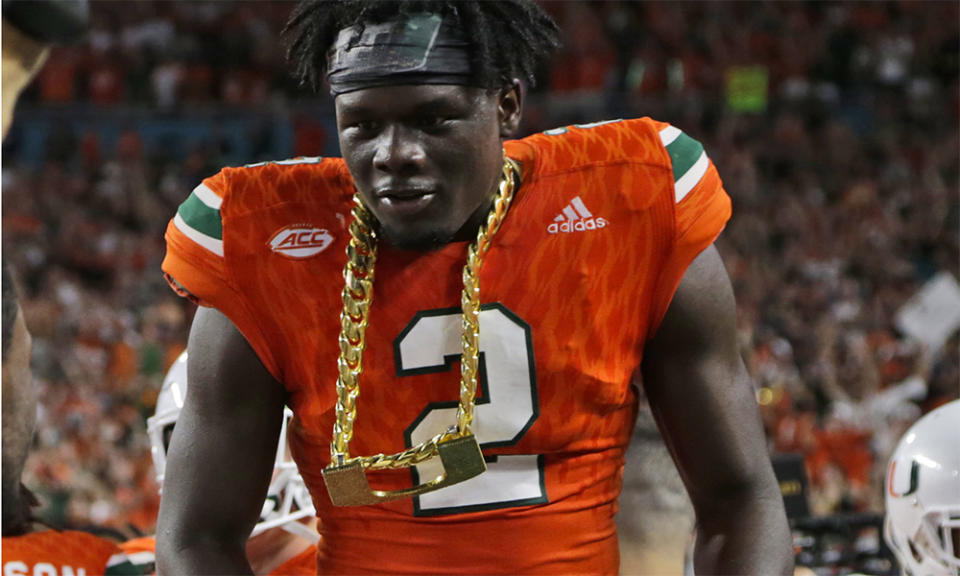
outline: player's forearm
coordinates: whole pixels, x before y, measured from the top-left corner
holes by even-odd
[[[754,491],[745,491],[736,497],[715,503],[698,518],[697,540],[694,555],[695,574],[793,574],[792,539],[786,519],[780,494],[775,491],[766,490],[759,496]]]
[[[157,572],[159,576],[218,575],[254,575],[252,569],[246,557],[243,545],[227,545],[215,538],[203,538],[191,537],[191,543],[181,546],[176,545],[176,535],[165,539],[158,533],[156,552],[157,564]]]

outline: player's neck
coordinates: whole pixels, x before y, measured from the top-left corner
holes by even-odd
[[[485,222],[494,202],[496,195],[496,188],[490,194],[471,215],[465,223],[453,237],[452,242],[474,241],[481,225]]]
[[[498,193],[500,184],[500,180],[498,179],[485,198],[460,229],[452,238],[451,242],[472,242],[477,239],[477,234],[481,226],[485,223],[492,209]],[[516,188],[514,192],[514,196],[518,195],[522,184],[522,176],[518,175],[516,181]]]
[[[269,574],[286,562],[295,557],[311,546],[311,542],[303,538],[288,532],[280,528],[272,528],[248,540],[246,548],[248,559],[255,574]]]

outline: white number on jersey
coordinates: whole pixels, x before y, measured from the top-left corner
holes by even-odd
[[[478,395],[472,429],[482,449],[515,445],[539,416],[532,338],[529,325],[503,305],[496,303],[482,306],[480,317]],[[548,501],[545,486],[542,454],[487,456],[487,471],[467,481],[415,497],[414,503],[415,514],[419,516],[440,515],[544,503]],[[437,372],[451,372],[451,398],[457,398],[459,371],[452,368],[461,355],[461,311],[457,308],[419,312],[397,338],[394,345],[399,376]],[[407,447],[417,445],[455,424],[458,402],[452,401],[430,403],[405,432]],[[421,478],[434,478],[443,472],[438,458],[418,465],[413,471],[414,482],[419,483]]]

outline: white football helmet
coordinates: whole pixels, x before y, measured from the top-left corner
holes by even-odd
[[[960,575],[960,399],[942,406],[919,419],[902,437],[889,462],[885,486],[886,514],[884,536],[900,563],[903,574],[911,576]]]
[[[315,511],[310,495],[298,470],[287,449],[287,425],[294,415],[289,408],[284,408],[283,421],[274,466],[273,476],[264,502],[259,521],[254,528],[251,537],[277,526],[317,544],[319,537],[315,531],[297,521],[315,515]],[[164,477],[167,449],[172,431],[185,401],[187,392],[187,352],[183,352],[172,365],[165,378],[157,400],[155,414],[147,420],[147,429],[151,444],[151,452],[155,468],[157,482],[162,487]]]

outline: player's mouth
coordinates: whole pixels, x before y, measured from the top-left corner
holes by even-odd
[[[414,216],[427,208],[437,196],[436,192],[432,189],[426,188],[380,188],[374,192],[379,204],[380,212],[385,211],[389,214],[382,215],[397,218],[406,218]]]

